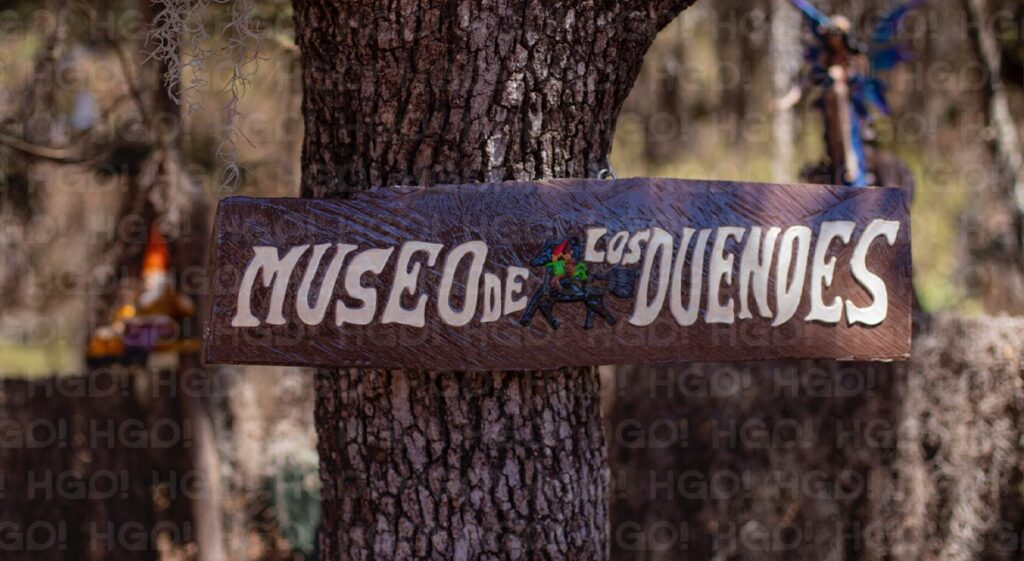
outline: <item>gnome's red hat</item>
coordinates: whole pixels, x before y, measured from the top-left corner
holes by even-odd
[[[154,224],[150,229],[146,247],[143,255],[142,274],[161,272],[166,272],[169,268],[169,253],[166,241],[161,234],[158,227]]]
[[[565,240],[554,249],[552,253],[552,257],[554,258],[560,255],[568,255],[569,241]]]

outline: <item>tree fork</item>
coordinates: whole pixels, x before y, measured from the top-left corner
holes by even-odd
[[[694,0],[551,3],[527,0],[412,2],[294,0],[296,34],[302,57],[304,124],[302,196],[331,198],[377,185],[454,183],[592,176],[606,166],[616,119],[657,31]],[[604,559],[608,553],[607,468],[596,368],[529,373],[449,373],[398,371],[320,371],[317,376],[317,423],[323,492],[323,558],[478,559],[490,558]]]

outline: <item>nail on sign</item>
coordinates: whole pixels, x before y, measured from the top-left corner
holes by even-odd
[[[643,179],[611,180],[563,180],[449,186],[378,188],[336,200],[230,198],[221,202],[216,218],[211,303],[205,332],[208,362],[353,367],[456,369],[531,369],[600,364],[804,358],[887,360],[907,358],[910,350],[911,271],[908,194],[900,189]]]

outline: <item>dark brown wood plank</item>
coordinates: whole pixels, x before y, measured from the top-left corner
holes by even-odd
[[[209,320],[206,329],[206,357],[209,362],[324,366],[453,369],[528,369],[599,364],[806,358],[890,360],[907,358],[910,350],[911,274],[908,194],[901,190],[639,178],[613,181],[566,180],[449,186],[379,188],[336,200],[228,198],[221,202],[216,219]],[[752,249],[762,251],[773,227],[775,234],[766,286],[767,317],[763,317],[752,288],[746,297],[750,317],[741,317],[741,278],[744,250],[758,231],[762,242]],[[566,280],[555,287],[544,279],[548,267],[531,265],[532,259],[574,237],[579,243],[564,250],[586,265],[587,280]],[[615,324],[596,313],[591,328],[585,328],[587,303],[578,301],[551,305],[560,327],[553,328],[540,309],[525,322],[521,306],[543,286],[550,286],[541,298],[585,296],[599,313],[605,305]],[[692,256],[704,237],[699,311],[688,313]],[[419,267],[414,286],[392,303],[398,269],[413,271]],[[883,301],[867,287],[876,275],[888,295],[875,312],[849,313]],[[793,307],[780,306],[780,273],[788,278]],[[320,260],[310,276],[306,306],[300,306],[298,296],[311,261]],[[826,287],[814,270],[833,260],[835,265],[831,285]],[[277,278],[256,269],[257,255],[282,268]],[[281,284],[279,310],[263,280]],[[626,241],[621,259],[611,239],[619,232]],[[681,243],[690,234],[680,270],[675,267]],[[501,312],[492,318],[485,315],[490,302],[500,302]],[[478,276],[469,265],[486,248]],[[521,290],[506,292],[510,280],[523,277]],[[821,232],[840,234],[818,249]],[[795,270],[806,245],[806,268],[800,276]],[[839,298],[839,315],[821,308]],[[476,290],[475,305],[466,303],[467,286]],[[593,228],[607,228],[606,236],[587,238]],[[238,298],[243,285],[252,286],[250,298]],[[822,319],[808,319],[813,300]],[[633,277],[636,289],[631,298],[625,291]],[[335,277],[319,297],[324,277]],[[665,261],[655,247],[670,248]],[[789,256],[790,266],[780,267],[780,256]],[[859,248],[864,267],[855,271]],[[644,242],[644,232],[663,243]],[[860,316],[873,325],[850,322]],[[423,299],[422,312],[410,311]]]

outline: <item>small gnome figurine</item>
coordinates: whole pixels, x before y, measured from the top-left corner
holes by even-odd
[[[588,270],[585,263],[576,261],[570,241],[566,240],[553,249],[551,260],[544,266],[551,272],[551,287],[556,290],[567,288],[563,282],[583,284],[588,280]]]
[[[126,321],[124,338],[126,348],[148,353],[154,351],[183,351],[182,346],[194,341],[191,337],[191,321],[195,313],[194,303],[187,295],[177,293],[173,276],[170,269],[170,258],[167,243],[157,227],[153,225],[150,230],[141,268],[141,288],[136,304],[137,316]]]
[[[110,323],[95,330],[90,339],[86,352],[87,361],[92,364],[115,363],[146,363],[152,352],[196,352],[200,344],[192,332],[194,328],[195,305],[188,295],[177,293],[173,276],[170,269],[170,255],[166,241],[155,224],[150,229],[138,279],[124,279],[121,286],[121,300]]]

